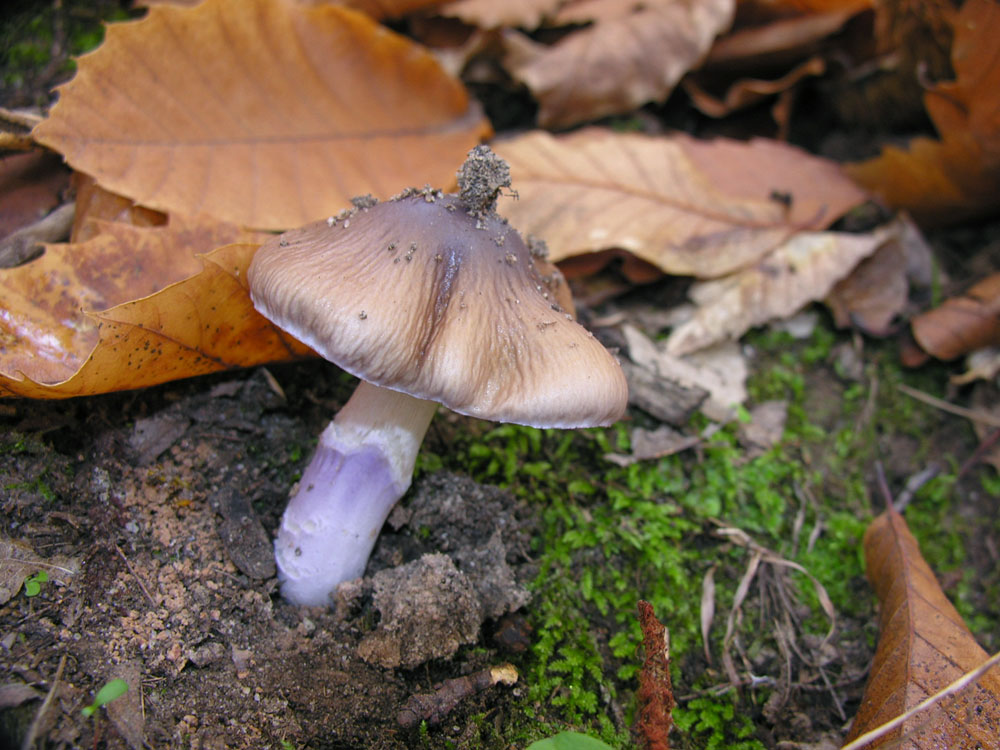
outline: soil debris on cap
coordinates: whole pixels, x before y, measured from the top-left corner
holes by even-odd
[[[487,146],[482,144],[473,148],[457,173],[460,199],[469,209],[470,214],[477,217],[492,213],[495,209],[497,200],[503,188],[511,189],[511,179],[509,165]],[[516,192],[511,190],[512,194],[516,196]]]

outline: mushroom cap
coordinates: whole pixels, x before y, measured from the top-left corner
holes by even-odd
[[[438,403],[468,416],[540,427],[576,427],[609,424],[621,417],[627,402],[627,382],[617,359],[557,304],[520,235],[493,211],[473,216],[457,196],[426,190],[409,192],[384,204],[361,203],[352,211],[284,233],[260,246],[247,273],[254,306],[267,318],[345,370],[368,382]]]

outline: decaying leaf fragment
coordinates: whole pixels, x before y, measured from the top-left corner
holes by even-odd
[[[14,395],[35,398],[61,398],[145,387],[173,380],[227,369],[315,355],[308,347],[282,332],[254,310],[246,285],[246,271],[258,244],[228,244],[198,258],[203,270],[154,294],[100,312],[88,313],[87,318],[98,327],[96,345],[77,370],[59,382],[42,382],[18,374],[0,373],[0,396]]]
[[[896,235],[897,225],[889,225],[866,235],[828,232],[798,234],[753,266],[723,278],[695,283],[688,292],[698,306],[691,319],[674,329],[666,342],[666,351],[677,356],[687,354],[720,341],[737,338],[752,327],[772,320],[790,316],[810,302],[824,298],[836,282],[847,275],[858,263]]]
[[[188,215],[206,214],[242,226],[282,229],[323,218],[346,205],[352,196],[370,193],[385,198],[412,184],[449,184],[462,157],[491,130],[460,82],[445,73],[427,50],[375,23],[368,15],[331,5],[312,6],[289,0],[208,0],[192,8],[157,5],[141,21],[109,25],[104,45],[79,60],[76,78],[61,88],[59,102],[33,133],[39,142],[62,153],[71,165],[95,177],[99,184],[151,208]]]
[[[710,419],[721,422],[733,418],[735,406],[743,403],[747,397],[746,384],[748,369],[745,359],[735,343],[730,342],[694,353],[690,357],[683,358],[667,351],[633,326],[626,324],[621,328],[627,343],[629,357],[636,365],[652,374],[661,381],[660,388],[666,390],[666,384],[674,383],[686,389],[695,389],[704,396],[695,405]],[[630,401],[633,395],[630,388]]]
[[[231,242],[253,240],[258,236],[229,225],[176,217],[169,226],[145,229],[115,222],[91,222],[97,233],[87,242],[48,245],[45,254],[28,264],[0,271],[0,396],[19,392],[17,382],[24,376],[38,383],[54,384],[71,378],[90,355],[99,338],[98,321],[86,312],[102,310],[156,293],[168,285],[198,273],[203,266],[196,255]],[[199,315],[209,319],[211,311],[203,307]]]
[[[880,636],[865,694],[848,737],[848,741],[900,715],[985,661],[989,655],[977,644],[960,616],[942,591],[901,515],[891,508],[869,526],[864,539],[867,575],[881,604],[879,623]],[[911,750],[922,748],[997,748],[1000,735],[1000,670],[994,669],[957,695],[940,703],[869,746]]]
[[[69,582],[79,571],[80,563],[78,559],[61,556],[45,559],[41,558],[26,542],[0,537],[0,605],[5,604],[19,591],[27,578],[39,571],[45,571],[49,581],[63,585]]]
[[[949,360],[977,349],[993,346],[1000,346],[1000,273],[996,273],[977,283],[964,294],[947,300],[938,307],[914,318],[911,323],[913,334],[918,344],[927,352],[938,359]]]
[[[622,248],[670,274],[713,278],[751,265],[799,231],[823,229],[866,197],[833,163],[779,142],[758,138],[746,143],[723,139],[700,141],[685,135],[657,136],[617,133],[601,128],[588,128],[563,137],[540,131],[493,143],[494,150],[508,162],[519,199],[502,198],[498,210],[523,233],[545,237],[553,261],[610,248]]]
[[[956,77],[954,81],[938,84],[924,95],[925,106],[941,137],[937,140],[922,137],[914,139],[906,150],[888,147],[875,159],[847,166],[848,174],[894,207],[907,209],[919,223],[930,225],[951,224],[977,216],[996,214],[1000,208],[1000,122],[996,115],[1000,102],[1000,57],[997,53],[995,30],[1000,22],[1000,4],[992,0],[966,0],[955,18],[952,63]]]
[[[507,66],[513,77],[525,83],[539,102],[538,122],[545,127],[564,127],[608,115],[629,111],[646,102],[665,99],[682,75],[695,66],[706,54],[715,36],[730,26],[735,5],[734,0],[703,0],[694,3],[683,0],[654,0],[642,4],[623,3],[618,0],[592,0],[578,5],[586,10],[574,18],[576,23],[597,18],[597,23],[571,33],[550,47],[533,43],[511,31],[506,34],[509,52]]]

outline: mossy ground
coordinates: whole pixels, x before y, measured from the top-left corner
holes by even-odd
[[[755,748],[793,737],[772,723],[777,715],[808,715],[812,734],[836,730],[853,714],[874,645],[876,604],[865,580],[861,542],[867,523],[886,505],[875,476],[880,463],[894,492],[901,490],[907,478],[936,461],[941,473],[915,493],[905,515],[929,562],[945,580],[961,613],[986,647],[997,646],[997,575],[970,558],[968,542],[985,520],[954,512],[968,492],[996,493],[996,480],[984,469],[960,487],[955,483],[958,466],[976,446],[969,427],[896,390],[897,382],[934,392],[945,377],[940,367],[910,373],[900,368],[893,345],[866,342],[860,381],[845,377],[834,349],[853,346],[850,338],[821,323],[807,342],[779,333],[755,333],[745,340],[757,363],[750,384],[751,403],[786,398],[789,406],[783,440],[769,451],[748,460],[737,438],[738,420],[712,435],[696,451],[619,468],[602,456],[629,451],[627,426],[568,433],[503,425],[476,435],[449,435],[447,452],[428,447],[420,460],[424,470],[442,467],[470,474],[483,483],[500,483],[537,506],[545,528],[534,549],[540,568],[530,615],[536,635],[530,655],[521,664],[529,688],[525,725],[509,733],[516,745],[566,727],[584,728],[617,747],[628,747],[641,638],[635,610],[639,599],[647,599],[670,630],[674,688],[681,700],[674,714],[683,748]],[[827,589],[839,621],[822,678],[807,684],[781,684],[776,630],[760,620],[763,597],[748,596],[737,634],[753,667],[773,668],[758,674],[758,686],[731,690],[720,662],[726,618],[752,552],[713,534],[719,526],[740,528],[758,544],[807,570]],[[796,637],[815,646],[830,626],[813,586],[805,575],[784,570],[768,571],[785,579],[793,620],[801,625]],[[710,638],[711,664],[705,660],[700,621],[703,582],[709,569],[714,571],[715,615]],[[786,690],[785,705],[774,706],[777,690]]]

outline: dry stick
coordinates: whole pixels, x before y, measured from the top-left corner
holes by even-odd
[[[37,734],[41,726],[44,716],[51,704],[58,689],[67,658],[66,654],[62,654],[56,673],[52,681],[49,691],[37,712],[27,733],[22,741],[21,750],[30,750],[34,745]]]
[[[897,728],[916,715],[930,708],[950,696],[954,696],[1000,662],[1000,652],[997,652],[976,668],[968,672],[944,688],[901,715],[860,736],[840,749],[843,750],[858,750],[875,740],[880,738]]]
[[[893,503],[894,508],[897,512],[902,513],[908,505],[917,491],[939,474],[942,468],[939,465],[932,463],[931,465],[908,478],[903,490],[897,497]]]
[[[115,548],[129,571],[136,580],[140,588],[152,606],[156,608],[157,604],[142,580],[138,575],[129,561],[121,549],[119,545],[115,544]]]
[[[639,687],[636,695],[638,706],[638,715],[636,726],[641,746],[647,750],[670,750],[669,733],[673,723],[672,712],[675,702],[670,675],[669,632],[665,626],[657,620],[652,605],[642,599],[638,603],[638,615],[643,637],[645,659],[639,675]]]
[[[974,452],[963,464],[956,475],[956,480],[960,479],[976,464],[981,460],[986,453],[993,449],[1000,438],[1000,427],[991,431],[985,439],[981,441],[979,445]]]
[[[948,402],[921,391],[902,384],[897,384],[897,389],[907,395],[942,410],[970,420],[991,426],[1000,429],[1000,419],[982,411],[971,410]]]

